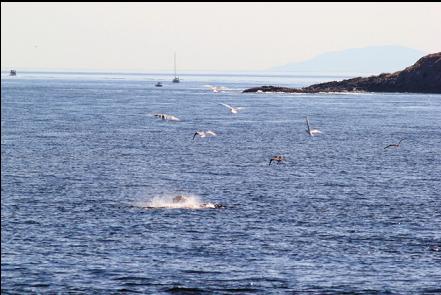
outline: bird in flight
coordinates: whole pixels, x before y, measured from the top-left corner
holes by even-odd
[[[270,160],[269,164],[270,166],[273,161],[277,161],[277,164],[279,164],[283,161],[285,161],[285,157],[280,155],[276,155],[278,156],[273,156]]]
[[[198,136],[202,138],[205,137],[214,136],[218,135],[216,133],[210,130],[206,130],[208,131],[196,131],[193,136],[193,141],[195,137]]]
[[[317,129],[311,129],[310,126],[309,121],[307,116],[306,118],[307,129],[306,131],[311,137],[315,135],[316,134],[318,134],[322,132]]]
[[[234,114],[238,113],[239,110],[243,108],[239,107],[233,107],[227,104],[222,103],[220,104],[230,109],[230,112]]]
[[[159,113],[155,114],[154,115],[154,116],[163,120],[177,121],[181,120],[180,119],[172,115],[165,114]]]
[[[383,148],[386,149],[391,147],[395,147],[398,148],[403,140],[404,140],[406,139],[401,139],[398,144],[390,144]]]

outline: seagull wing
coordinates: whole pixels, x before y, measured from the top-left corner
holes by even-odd
[[[179,121],[180,119],[172,115],[168,115],[167,118],[168,120]]]
[[[310,131],[310,127],[308,117],[306,117],[307,128],[308,134]]]
[[[235,109],[229,105],[223,103],[219,103],[222,105],[232,110],[233,109]]]
[[[209,135],[216,136],[217,134],[216,133],[210,130],[209,130],[205,133]]]

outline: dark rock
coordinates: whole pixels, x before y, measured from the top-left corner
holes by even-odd
[[[393,73],[384,73],[376,76],[364,77],[360,77],[339,81],[335,81],[317,84],[302,88],[293,88],[269,86],[256,87],[244,90],[243,93],[264,92],[304,93],[333,92],[400,92],[423,93],[441,93],[441,52],[433,54],[430,54],[420,59],[413,65],[401,71]]]
[[[263,86],[259,87],[256,87],[244,90],[243,93],[262,92],[275,92],[294,93],[303,93],[302,89],[296,88],[281,87],[271,86]]]

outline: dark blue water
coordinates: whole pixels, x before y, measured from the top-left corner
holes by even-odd
[[[196,75],[184,77],[179,85],[164,81],[164,88],[154,88],[154,76],[17,73],[17,77],[1,77],[1,293],[63,293],[113,294],[118,293],[173,294],[440,294],[441,287],[441,96],[409,94],[338,94],[300,95],[239,93],[246,87],[267,84],[303,86],[326,78]],[[191,196],[203,202],[221,203],[227,207],[220,209],[188,209],[144,208],[155,198],[168,198],[177,194]],[[156,112],[172,114],[180,118],[179,122],[160,121],[151,116]],[[305,115],[314,127],[323,131],[319,136],[309,137],[305,131]],[[217,137],[192,139],[195,130],[215,130]],[[268,166],[269,159],[278,154],[286,156],[286,163]],[[219,102],[244,108],[234,116]],[[212,93],[206,84],[228,87],[225,93]],[[400,147],[384,150],[384,146],[405,138]]]

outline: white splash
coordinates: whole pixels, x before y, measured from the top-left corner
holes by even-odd
[[[209,88],[212,92],[216,93],[228,91],[232,90],[232,89],[222,86],[205,85],[204,86]]]
[[[151,209],[152,208],[177,209],[199,209],[216,208],[216,204],[212,203],[206,203],[202,202],[198,196],[192,195],[170,195],[166,196],[154,196],[151,200],[144,202],[139,202],[135,205],[138,207]]]

